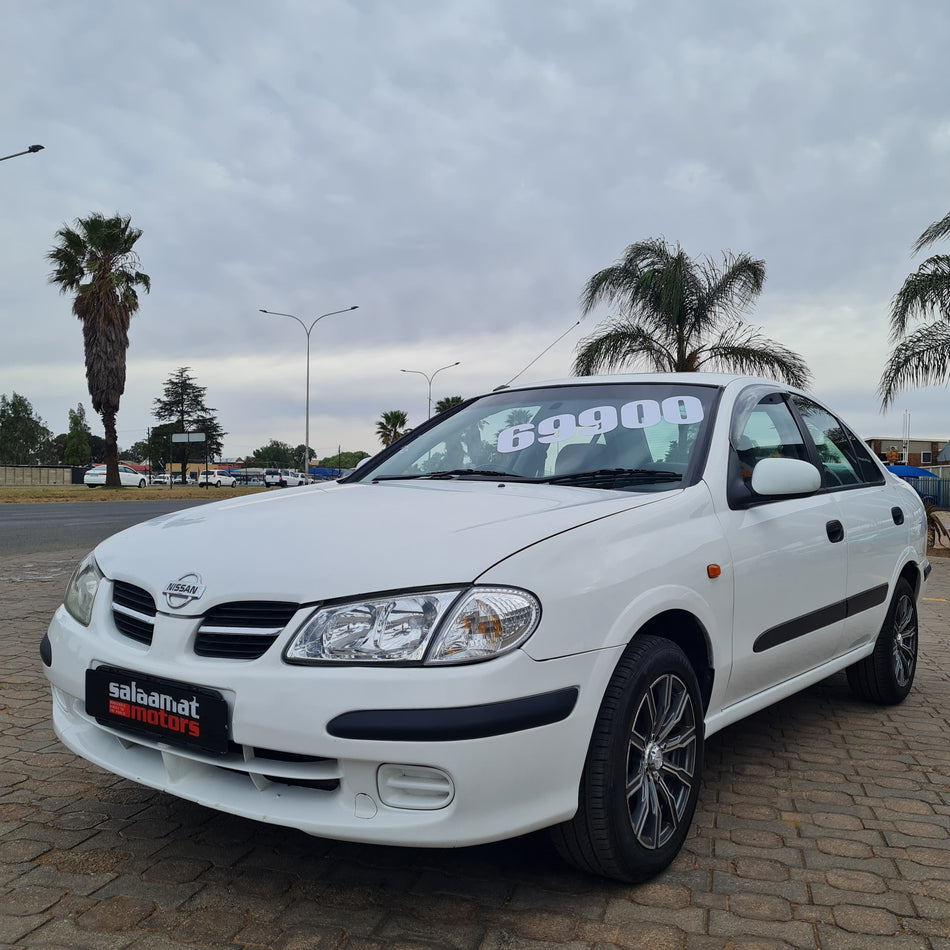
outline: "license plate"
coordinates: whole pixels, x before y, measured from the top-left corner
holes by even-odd
[[[86,711],[100,723],[134,732],[155,740],[221,754],[228,751],[228,708],[224,697],[215,690],[147,676],[130,671],[107,667],[86,670]]]

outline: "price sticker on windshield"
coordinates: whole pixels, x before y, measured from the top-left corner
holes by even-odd
[[[649,399],[633,400],[617,408],[609,405],[587,408],[576,415],[569,413],[559,413],[540,420],[536,423],[524,423],[508,427],[498,434],[497,446],[498,452],[509,453],[521,451],[534,444],[551,444],[566,441],[575,436],[593,436],[615,430],[619,427],[632,430],[649,428],[664,422],[671,425],[686,425],[701,422],[704,417],[702,402],[695,396],[672,396],[660,402]]]

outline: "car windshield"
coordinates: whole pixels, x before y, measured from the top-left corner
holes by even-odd
[[[435,421],[399,441],[379,462],[366,464],[350,480],[367,482],[400,479],[483,478],[581,485],[587,487],[648,491],[668,490],[680,487],[691,470],[690,462],[705,449],[705,434],[719,390],[715,387],[660,381],[573,385],[495,392]]]

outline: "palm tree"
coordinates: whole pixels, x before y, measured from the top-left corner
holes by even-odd
[[[137,286],[150,292],[150,277],[137,269],[140,262],[134,247],[142,232],[130,226],[130,217],[117,215],[108,218],[96,212],[86,217],[75,220],[75,230],[65,225],[56,232],[57,242],[47,255],[47,260],[54,266],[48,281],[58,285],[60,292],[74,294],[72,310],[83,326],[86,377],[93,408],[101,416],[105,431],[106,486],[120,487],[115,419],[126,382],[126,355],[130,318],[139,308]]]
[[[383,446],[387,447],[397,440],[408,431],[407,427],[407,414],[401,410],[384,411],[376,424],[376,432]]]
[[[446,396],[436,402],[434,409],[435,413],[439,414],[462,403],[465,399],[460,395],[456,395],[454,396]]]
[[[950,255],[934,255],[923,262],[915,273],[909,275],[892,301],[890,319],[890,342],[895,345],[887,362],[878,388],[882,409],[887,409],[901,391],[910,386],[924,386],[947,381],[950,377]],[[942,219],[930,225],[920,236],[913,247],[914,254],[939,239],[950,235],[950,213]],[[933,314],[936,318],[912,331],[908,330],[911,322],[918,319],[927,320]]]
[[[616,304],[619,311],[578,344],[573,371],[578,376],[619,370],[629,364],[644,364],[654,371],[725,371],[771,375],[803,389],[809,384],[810,373],[800,355],[760,335],[756,329],[744,323],[740,316],[763,290],[765,263],[745,255],[725,254],[721,270],[708,257],[699,261],[689,258],[678,244],[671,246],[661,239],[650,239],[630,245],[621,260],[591,276],[580,298],[584,316],[600,303]]]

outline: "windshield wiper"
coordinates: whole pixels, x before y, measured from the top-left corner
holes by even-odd
[[[429,479],[448,479],[465,476],[481,477],[506,480],[523,479],[524,476],[492,470],[466,469],[454,469],[427,473],[396,475],[389,476],[385,475],[375,477],[374,481]]]
[[[679,481],[683,478],[682,474],[666,470],[613,468],[570,473],[542,478],[536,481],[551,484],[580,484],[591,483],[596,486],[609,481],[624,483],[632,481],[641,482],[658,482]]]

